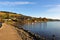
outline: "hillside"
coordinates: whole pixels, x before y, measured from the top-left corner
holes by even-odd
[[[23,23],[28,23],[37,22],[41,22],[54,21],[60,21],[60,20],[56,19],[54,19],[42,18],[41,17],[39,18],[27,16],[20,14],[14,13],[12,12],[0,11],[0,21],[3,21],[1,20],[2,18],[4,22],[6,18],[7,20],[10,19],[11,19],[11,21]]]
[[[38,18],[27,16],[24,15],[11,12],[0,11],[0,22],[4,22],[2,25],[1,29],[0,27],[0,35],[1,33],[0,38],[2,40],[26,40],[24,39],[31,40],[35,40],[33,39],[37,40],[41,40],[39,39],[45,40],[47,38],[41,37],[38,35],[32,33],[28,31],[23,29],[22,26],[27,23],[33,23],[38,22],[42,22],[55,21],[60,21],[60,20],[56,19],[53,19],[41,18],[42,17]],[[4,23],[5,23],[5,24],[4,25]],[[6,38],[6,36],[7,36],[7,37]]]
[[[0,17],[4,18],[8,18],[9,16],[9,18],[13,17],[17,17],[22,16],[21,14],[17,14],[12,12],[0,11]]]

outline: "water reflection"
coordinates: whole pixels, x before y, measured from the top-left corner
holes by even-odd
[[[43,26],[43,29],[47,29],[47,22],[43,22],[42,26],[43,24],[42,28]]]
[[[51,37],[53,36],[51,35],[55,35],[57,38],[58,39],[60,40],[60,30],[59,32],[60,28],[60,24],[59,26],[60,22],[39,22],[41,23],[37,22],[39,23],[27,24],[26,23],[23,27],[23,28],[32,32],[36,34],[40,34],[38,35],[43,36],[48,37],[46,36]]]
[[[43,24],[42,26],[43,23],[42,22],[38,25],[40,26],[40,30],[44,29],[43,28]]]
[[[24,28],[28,30],[35,31],[39,31],[47,29],[47,22],[41,22],[39,23],[35,23],[31,24],[33,23],[29,24],[25,24]]]
[[[41,30],[47,29],[47,22],[40,22],[38,26],[39,26]]]

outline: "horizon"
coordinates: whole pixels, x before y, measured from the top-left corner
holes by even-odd
[[[55,19],[60,19],[60,0],[16,0],[18,1],[12,0],[1,0],[0,3],[0,11],[5,11],[12,12],[25,15],[35,17],[42,17],[43,19],[43,17]]]

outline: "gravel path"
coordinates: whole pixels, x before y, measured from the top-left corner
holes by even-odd
[[[10,25],[6,25],[8,24],[3,23],[1,28],[0,29],[0,40],[23,40],[21,38],[15,29],[16,28]]]

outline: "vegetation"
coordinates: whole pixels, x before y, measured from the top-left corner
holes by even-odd
[[[22,24],[21,25],[25,23],[29,23],[36,22],[41,22],[54,21],[60,21],[60,20],[55,19],[57,20],[53,19],[41,18],[42,17],[39,18],[27,16],[20,14],[14,13],[12,12],[0,11],[0,22],[2,22],[2,20],[5,21],[10,20],[11,23],[12,21],[18,23]]]
[[[26,16],[21,14],[17,14],[12,12],[5,12],[5,11],[2,11],[0,12],[0,22],[4,22],[15,26],[14,27],[16,27],[16,28],[21,29],[20,27],[23,26],[24,24],[26,24],[26,23],[33,23],[33,22],[35,23],[35,22],[60,21],[60,20],[57,19],[47,19],[47,18],[41,18],[40,16],[39,18],[31,17],[30,16]],[[32,38],[33,37],[35,40],[40,40],[41,39],[41,40],[46,40],[46,38],[43,37],[41,37],[26,30],[24,30],[25,32],[21,33],[21,31],[18,30],[19,34],[21,34],[22,36],[24,36],[23,38],[25,38],[26,39],[26,35],[23,33],[28,32],[29,35],[31,35],[29,37],[27,36],[27,38]],[[54,38],[54,35],[53,35],[53,38]],[[25,35],[25,36],[24,35]],[[47,39],[48,40],[48,39]]]

